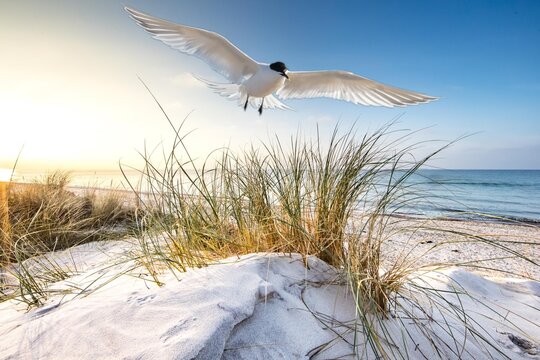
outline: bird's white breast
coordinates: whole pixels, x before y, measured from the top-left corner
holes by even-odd
[[[249,96],[256,97],[264,97],[269,95],[275,92],[281,88],[286,80],[286,78],[279,73],[271,69],[265,64],[263,65],[259,65],[259,69],[253,76],[246,80],[243,84],[244,90]]]

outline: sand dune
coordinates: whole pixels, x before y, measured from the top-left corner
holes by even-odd
[[[142,267],[137,267],[129,255],[137,246],[133,242],[110,241],[83,245],[51,255],[68,266],[77,266],[77,270],[69,279],[50,285],[57,291],[75,286],[88,289],[80,295],[66,294],[52,296],[45,306],[26,312],[23,305],[12,300],[0,303],[0,359],[288,359],[371,358],[372,353],[360,333],[355,343],[352,329],[355,317],[355,305],[347,285],[335,270],[316,258],[309,258],[307,269],[299,255],[255,254],[229,259],[202,269],[194,269],[182,274],[164,274],[165,287],[157,287]],[[448,293],[446,302],[459,304],[466,310],[480,335],[488,338],[500,346],[495,349],[480,344],[469,335],[464,338],[459,321],[450,325],[462,351],[460,357],[442,344],[451,341],[448,333],[435,324],[443,323],[443,311],[435,309],[423,326],[439,338],[438,343],[431,345],[414,325],[398,317],[383,320],[387,331],[398,337],[408,333],[395,351],[416,358],[494,358],[529,359],[537,356],[540,339],[540,282],[507,278],[487,278],[458,267],[439,272],[424,273],[410,281],[414,283],[441,289],[459,286],[473,297]],[[499,230],[529,232],[535,229],[498,225]],[[481,224],[461,224],[467,226],[486,226]],[[407,242],[406,238],[393,240]]]

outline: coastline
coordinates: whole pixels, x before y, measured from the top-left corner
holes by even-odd
[[[540,224],[533,220],[523,222],[500,217],[467,218],[439,217],[432,217],[404,214],[391,214],[390,217],[395,225],[391,227],[388,240],[384,244],[387,263],[395,262],[399,258],[407,254],[411,259],[416,259],[415,265],[439,264],[443,266],[452,266],[463,267],[486,276],[505,277],[516,277],[540,280],[540,266],[526,262],[518,257],[509,257],[507,251],[502,248],[497,249],[486,243],[492,240],[502,241],[504,246],[518,253],[526,255],[532,259],[537,258],[535,247],[540,246]],[[88,192],[94,192],[99,195],[104,195],[112,192],[121,194],[127,197],[129,204],[136,204],[138,200],[137,196],[130,190],[120,189],[115,190],[100,188],[69,187],[70,190],[79,195]],[[467,239],[467,234],[474,234],[475,238],[483,237],[487,240],[485,244],[476,242],[472,244]],[[431,247],[437,248],[426,255],[422,254]],[[503,272],[493,272],[490,268],[500,268]]]
[[[421,266],[429,264],[438,264],[445,266],[470,267],[474,265],[475,269],[470,270],[488,276],[519,277],[540,280],[540,266],[528,263],[516,257],[509,257],[504,247],[533,259],[538,257],[535,247],[540,246],[540,224],[534,220],[520,221],[497,217],[471,218],[455,217],[431,217],[414,214],[406,214],[398,213],[389,215],[391,225],[387,234],[388,239],[384,242],[383,247],[386,262],[390,264],[405,256],[417,266]],[[118,194],[127,206],[137,206],[139,199],[132,190],[122,189],[112,189],[99,187],[67,186],[66,189],[78,196],[90,195],[95,196],[104,196],[112,194]],[[479,243],[472,244],[467,239],[467,234],[474,234],[476,241],[480,237],[484,237],[486,241],[497,240],[504,244],[498,250],[491,245]],[[27,186],[33,183],[18,183],[12,182],[11,185],[20,186]],[[505,272],[496,273],[488,268],[497,267]],[[140,193],[143,197],[150,193]],[[428,253],[424,254],[428,249],[432,249]]]
[[[413,216],[417,213],[430,217],[443,216],[453,219],[493,220],[499,222],[540,224],[540,170],[524,170],[438,169],[424,168],[418,170],[417,174],[413,176],[407,184],[415,191],[415,195],[425,196],[427,201],[414,202],[412,206],[405,206],[407,216]],[[129,192],[130,188],[126,180],[135,186],[141,181],[141,171],[126,168],[124,173],[117,170],[100,170],[84,171],[76,170],[66,171],[70,176],[70,186],[76,189],[109,189]],[[27,182],[45,177],[47,173],[42,171],[24,171],[20,170],[13,178],[14,182],[22,181]]]

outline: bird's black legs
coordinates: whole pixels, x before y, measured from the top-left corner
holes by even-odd
[[[264,98],[262,98],[261,104],[258,110],[259,114],[262,115],[264,102]],[[248,105],[249,99],[249,95],[247,95],[246,101],[244,105],[244,111],[246,111]]]
[[[263,96],[261,103],[261,104],[258,110],[260,116],[261,115],[262,115],[263,110],[264,98]]]

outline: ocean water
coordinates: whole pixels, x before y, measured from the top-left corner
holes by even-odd
[[[408,184],[413,185],[413,196],[418,200],[411,203],[415,205],[401,207],[398,211],[405,214],[428,216],[443,216],[455,218],[482,218],[491,217],[495,220],[499,218],[540,223],[540,170],[439,170],[423,169],[408,180]],[[86,171],[82,172],[72,172],[72,186],[120,189],[130,189],[124,176],[120,171]],[[17,172],[12,180],[26,182],[43,175],[35,172]],[[139,172],[127,170],[125,175],[131,184],[137,184],[140,177]]]
[[[459,218],[500,217],[506,218],[501,220],[515,220],[533,222],[540,222],[540,170],[424,170],[419,171],[411,180],[420,193],[424,192],[429,199],[430,196],[433,200],[426,204],[421,204],[418,209],[421,214],[429,216],[440,215]],[[409,209],[412,213],[415,209]]]

